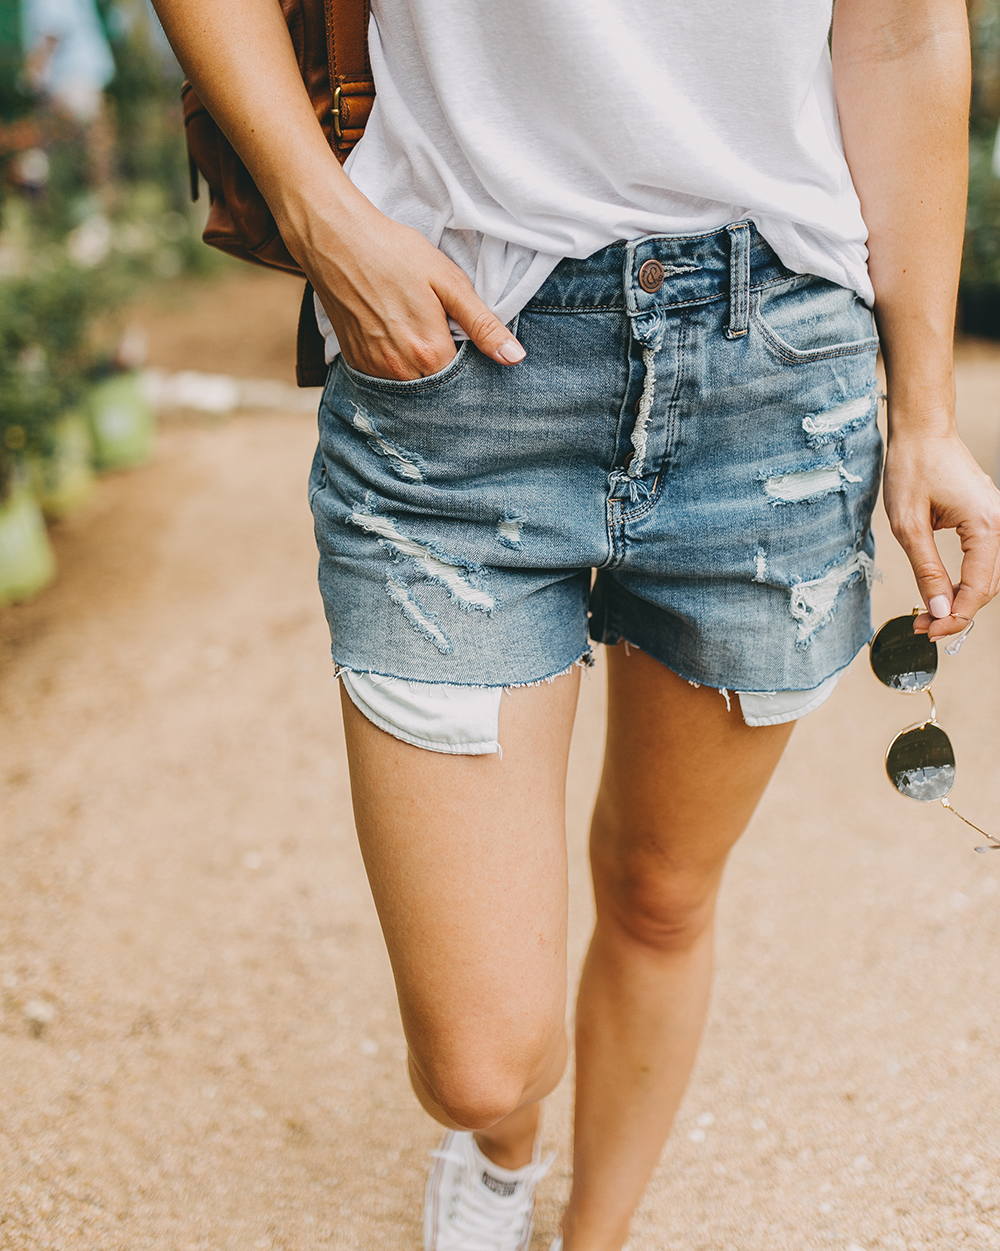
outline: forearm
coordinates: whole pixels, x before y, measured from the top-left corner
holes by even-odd
[[[361,199],[328,146],[299,72],[290,37],[277,0],[154,0],[154,5],[181,64],[201,98],[242,159],[275,216],[287,242],[294,248],[296,237],[308,238],[312,206],[321,205],[342,213]]]
[[[837,0],[834,25],[834,76],[845,151],[869,231],[869,264],[888,383],[889,437],[882,496],[894,535],[907,553],[928,612],[916,618],[915,628],[937,639],[964,629],[980,607],[996,594],[1000,575],[1000,496],[957,435],[953,369],[954,318],[966,210],[970,73],[969,31],[964,0]],[[933,540],[937,529],[956,529],[963,547],[961,582],[956,594]]]
[[[964,0],[837,0],[833,44],[835,84],[845,151],[869,231],[869,264],[889,391],[890,425],[940,434],[953,428],[954,412],[952,360],[955,306],[966,210],[970,61],[968,25]]]
[[[466,275],[416,230],[388,219],[353,186],[329,148],[300,74],[292,43],[277,0],[153,0],[172,46],[204,104],[229,138],[270,207],[286,245],[300,263],[330,317],[344,356],[358,370],[382,378],[410,380],[440,371],[456,353],[447,318],[453,317],[482,351],[501,364],[517,364],[525,354],[510,332],[480,300]]]

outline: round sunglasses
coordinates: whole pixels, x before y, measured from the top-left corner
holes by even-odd
[[[931,685],[937,672],[938,660],[937,644],[926,635],[913,633],[915,614],[890,619],[876,633],[870,642],[870,663],[875,676],[888,688],[906,694],[926,693],[930,700],[930,717],[899,732],[888,746],[885,761],[886,771],[890,781],[899,794],[919,802],[938,802],[966,824],[990,840],[988,845],[974,848],[978,853],[1000,848],[1000,840],[974,824],[955,810],[948,798],[955,781],[955,755],[950,739],[938,723]],[[966,630],[944,649],[954,655],[972,626],[971,620]]]

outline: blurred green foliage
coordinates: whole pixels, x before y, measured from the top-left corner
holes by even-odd
[[[994,136],[992,132],[985,135],[973,135],[970,145],[970,180],[965,249],[963,256],[962,281],[965,286],[991,287],[1000,292],[1000,181],[993,169]]]
[[[185,211],[188,203],[188,169],[179,94],[183,77],[146,0],[100,0],[98,5],[109,37],[117,71],[105,94],[115,115],[118,175],[128,184],[150,183],[160,188],[169,209]]]
[[[972,40],[973,64],[973,79],[971,109],[972,128],[974,133],[983,133],[995,129],[1000,119],[1000,0],[969,0],[970,31]]]
[[[973,48],[973,82],[971,112],[969,197],[960,289],[960,316],[963,329],[970,333],[1000,338],[1000,170],[998,166],[997,129],[1000,122],[1000,0],[970,0],[970,26]]]
[[[26,83],[20,39],[20,0],[0,0],[0,166],[0,205],[19,199],[27,206],[34,246],[65,238],[87,220],[100,215],[112,224],[111,252],[121,252],[133,276],[165,277],[183,271],[214,271],[218,256],[199,242],[204,208],[190,204],[189,174],[179,93],[183,77],[148,0],[95,0],[113,56],[116,74],[104,93],[104,115],[88,128],[58,113],[42,99],[33,99]],[[28,185],[22,175],[25,152],[43,163],[46,171],[38,185]]]
[[[183,77],[147,0],[95,0],[115,63],[115,76],[104,92],[104,108],[96,122],[86,125],[62,114],[44,99],[31,96],[21,45],[21,0],[0,0],[0,465],[0,501],[9,488],[17,462],[52,451],[53,432],[62,414],[80,403],[88,386],[113,366],[117,336],[116,313],[143,283],[184,273],[211,272],[232,263],[200,242],[204,205],[192,206],[179,90]]]
[[[22,457],[45,456],[51,452],[55,420],[81,401],[89,379],[96,371],[97,360],[91,335],[95,319],[119,297],[111,271],[86,272],[54,250],[39,257],[30,274],[0,281],[0,483],[7,486],[15,462]]]
[[[22,56],[20,26],[20,7],[16,0],[0,0],[0,120],[11,120],[23,115],[30,106],[28,97],[21,87]]]

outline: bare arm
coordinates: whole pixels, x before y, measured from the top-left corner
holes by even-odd
[[[402,379],[425,376],[444,367],[456,352],[446,318],[452,315],[483,352],[502,363],[514,364],[525,355],[516,340],[480,300],[463,272],[415,231],[382,215],[351,183],[328,148],[302,82],[277,0],[155,0],[155,7],[179,59],[201,97],[242,158],[272,210],[286,244],[310,278],[332,322],[348,362],[368,375]]]
[[[869,230],[870,271],[876,297],[875,309],[887,372],[889,436],[884,485],[885,505],[894,534],[910,560],[921,593],[930,611],[916,623],[934,638],[958,632],[997,591],[1000,583],[1000,495],[965,447],[956,431],[953,368],[953,333],[966,204],[970,65],[968,23],[964,0],[836,0],[833,46],[835,85],[846,154]],[[960,586],[955,594],[934,543],[934,529],[957,529],[964,553]]]

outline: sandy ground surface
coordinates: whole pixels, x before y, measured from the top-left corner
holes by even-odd
[[[55,531],[62,576],[38,601],[0,614],[0,1248],[207,1250],[418,1247],[425,1161],[438,1133],[409,1095],[391,979],[353,834],[343,746],[318,594],[304,483],[315,435],[308,417],[275,415],[165,425],[154,465],[104,480],[93,506]],[[879,688],[862,657],[830,703],[803,723],[726,877],[717,981],[705,1046],[676,1127],[633,1229],[632,1251],[905,1251],[1000,1247],[1000,961],[1000,856],[972,854],[977,837],[944,812],[899,799],[883,777],[882,754],[892,734],[916,715],[906,699]],[[288,341],[298,293],[282,280],[231,277],[214,288],[193,288],[197,334],[180,322],[181,296],[148,312],[155,364],[287,377],[273,344]],[[959,756],[956,804],[1000,832],[1000,610],[985,613],[960,658],[943,661],[937,705]],[[602,673],[586,679],[569,778],[573,965],[579,965],[591,919],[584,836],[601,752]],[[993,469],[1000,449],[1000,355],[986,347],[964,352],[960,378],[962,426],[981,461]],[[570,1080],[552,1098],[545,1133],[560,1162],[541,1187],[534,1248],[547,1249],[567,1187]],[[904,562],[881,526],[879,619],[909,610],[914,597]]]

